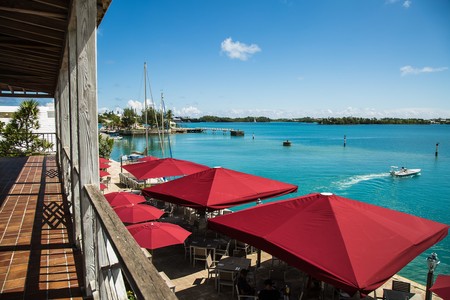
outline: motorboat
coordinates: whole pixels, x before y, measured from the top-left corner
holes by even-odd
[[[403,167],[399,168],[395,166],[392,166],[391,169],[390,173],[392,176],[401,177],[417,175],[421,172],[421,169],[410,169]]]

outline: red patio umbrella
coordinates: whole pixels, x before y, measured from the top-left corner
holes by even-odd
[[[143,195],[170,202],[199,209],[204,209],[213,210],[222,209],[248,202],[279,196],[297,191],[297,186],[266,178],[236,171],[224,168],[211,168],[206,170],[167,182],[150,187],[142,190]]]
[[[171,176],[177,176],[186,175],[198,172],[209,168],[203,165],[192,162],[189,161],[171,158],[165,158],[156,160],[139,163],[131,164],[123,166],[123,168],[133,175],[139,180]]]
[[[144,156],[146,157],[139,158],[138,161],[141,162],[154,161],[159,159],[158,157],[152,156]]]
[[[105,171],[101,170],[100,171],[99,175],[100,173],[100,177],[104,177],[109,175],[111,174]]]
[[[146,202],[146,200],[143,196],[127,192],[114,192],[106,194],[104,196],[109,203],[112,207],[127,205],[132,204],[136,204]]]
[[[126,223],[138,223],[146,221],[155,220],[160,218],[165,212],[152,206],[144,204],[128,204],[130,205],[118,206],[114,207],[114,210],[121,220]]]
[[[110,165],[106,163],[99,163],[99,169],[106,169],[110,167]]]
[[[107,187],[108,186],[102,183],[101,182],[99,188],[100,186],[100,190],[102,190],[102,191],[106,189]]]
[[[450,226],[389,209],[329,194],[321,194],[317,193],[291,199],[265,204],[208,220],[208,227],[261,249],[320,280],[331,284],[351,294],[357,291],[367,294],[379,287],[413,259],[431,246],[440,241],[447,235]]]
[[[151,250],[172,245],[178,244],[182,244],[191,233],[183,228],[175,224],[160,222],[146,222],[127,226],[127,228],[131,234],[135,239],[140,246]]]
[[[431,288],[429,289],[433,292],[445,300],[450,300],[450,275],[445,275],[439,274],[441,275],[438,275],[435,282]]]
[[[107,159],[102,157],[99,157],[99,163],[104,163],[109,164],[110,162],[111,161]]]

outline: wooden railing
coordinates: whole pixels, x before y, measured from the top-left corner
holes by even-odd
[[[30,133],[40,138],[41,140],[45,140],[50,143],[52,143],[52,147],[48,149],[45,150],[45,153],[55,153],[56,151],[56,143],[57,145],[56,133],[54,132],[38,132],[34,133]],[[0,132],[0,137],[4,136],[1,133]]]
[[[100,299],[112,299],[111,294],[116,294],[120,299],[124,297],[127,291],[120,279],[123,275],[132,290],[138,299],[178,299],[175,295],[169,288],[149,259],[144,254],[144,253],[113,210],[104,197],[97,186],[93,185],[86,185],[84,188],[88,197],[89,203],[93,209],[95,218],[93,219],[95,225],[94,234],[96,247],[94,254],[97,258],[98,266],[86,266],[86,268],[96,267],[97,271],[98,285],[98,290],[93,292],[94,298],[97,294]],[[94,282],[91,286],[95,286]]]

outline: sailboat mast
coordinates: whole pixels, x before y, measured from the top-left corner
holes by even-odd
[[[161,144],[165,149],[165,140],[164,133],[165,129],[164,120],[164,113],[163,98],[163,94],[161,91],[161,120],[162,136]],[[163,151],[164,153],[164,150]]]
[[[146,85],[147,67],[146,62],[144,62],[144,100],[145,118],[145,129],[146,143],[146,147],[144,152],[145,156],[148,156],[148,124],[147,105],[147,100]]]

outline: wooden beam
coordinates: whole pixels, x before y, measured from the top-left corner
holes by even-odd
[[[96,1],[92,0],[76,0],[74,3],[76,16],[77,44],[76,48],[77,66],[77,70],[78,126],[77,131],[78,139],[77,144],[79,148],[79,180],[80,188],[90,183],[99,186],[98,135],[97,97],[96,58]],[[98,291],[98,286],[92,287],[91,282],[97,283],[98,273],[98,259],[95,247],[95,241],[96,223],[94,213],[85,190],[83,189],[80,195],[81,200],[82,228],[83,235],[82,238],[85,266],[85,286],[92,289],[87,291],[88,296],[92,296],[94,292]]]

